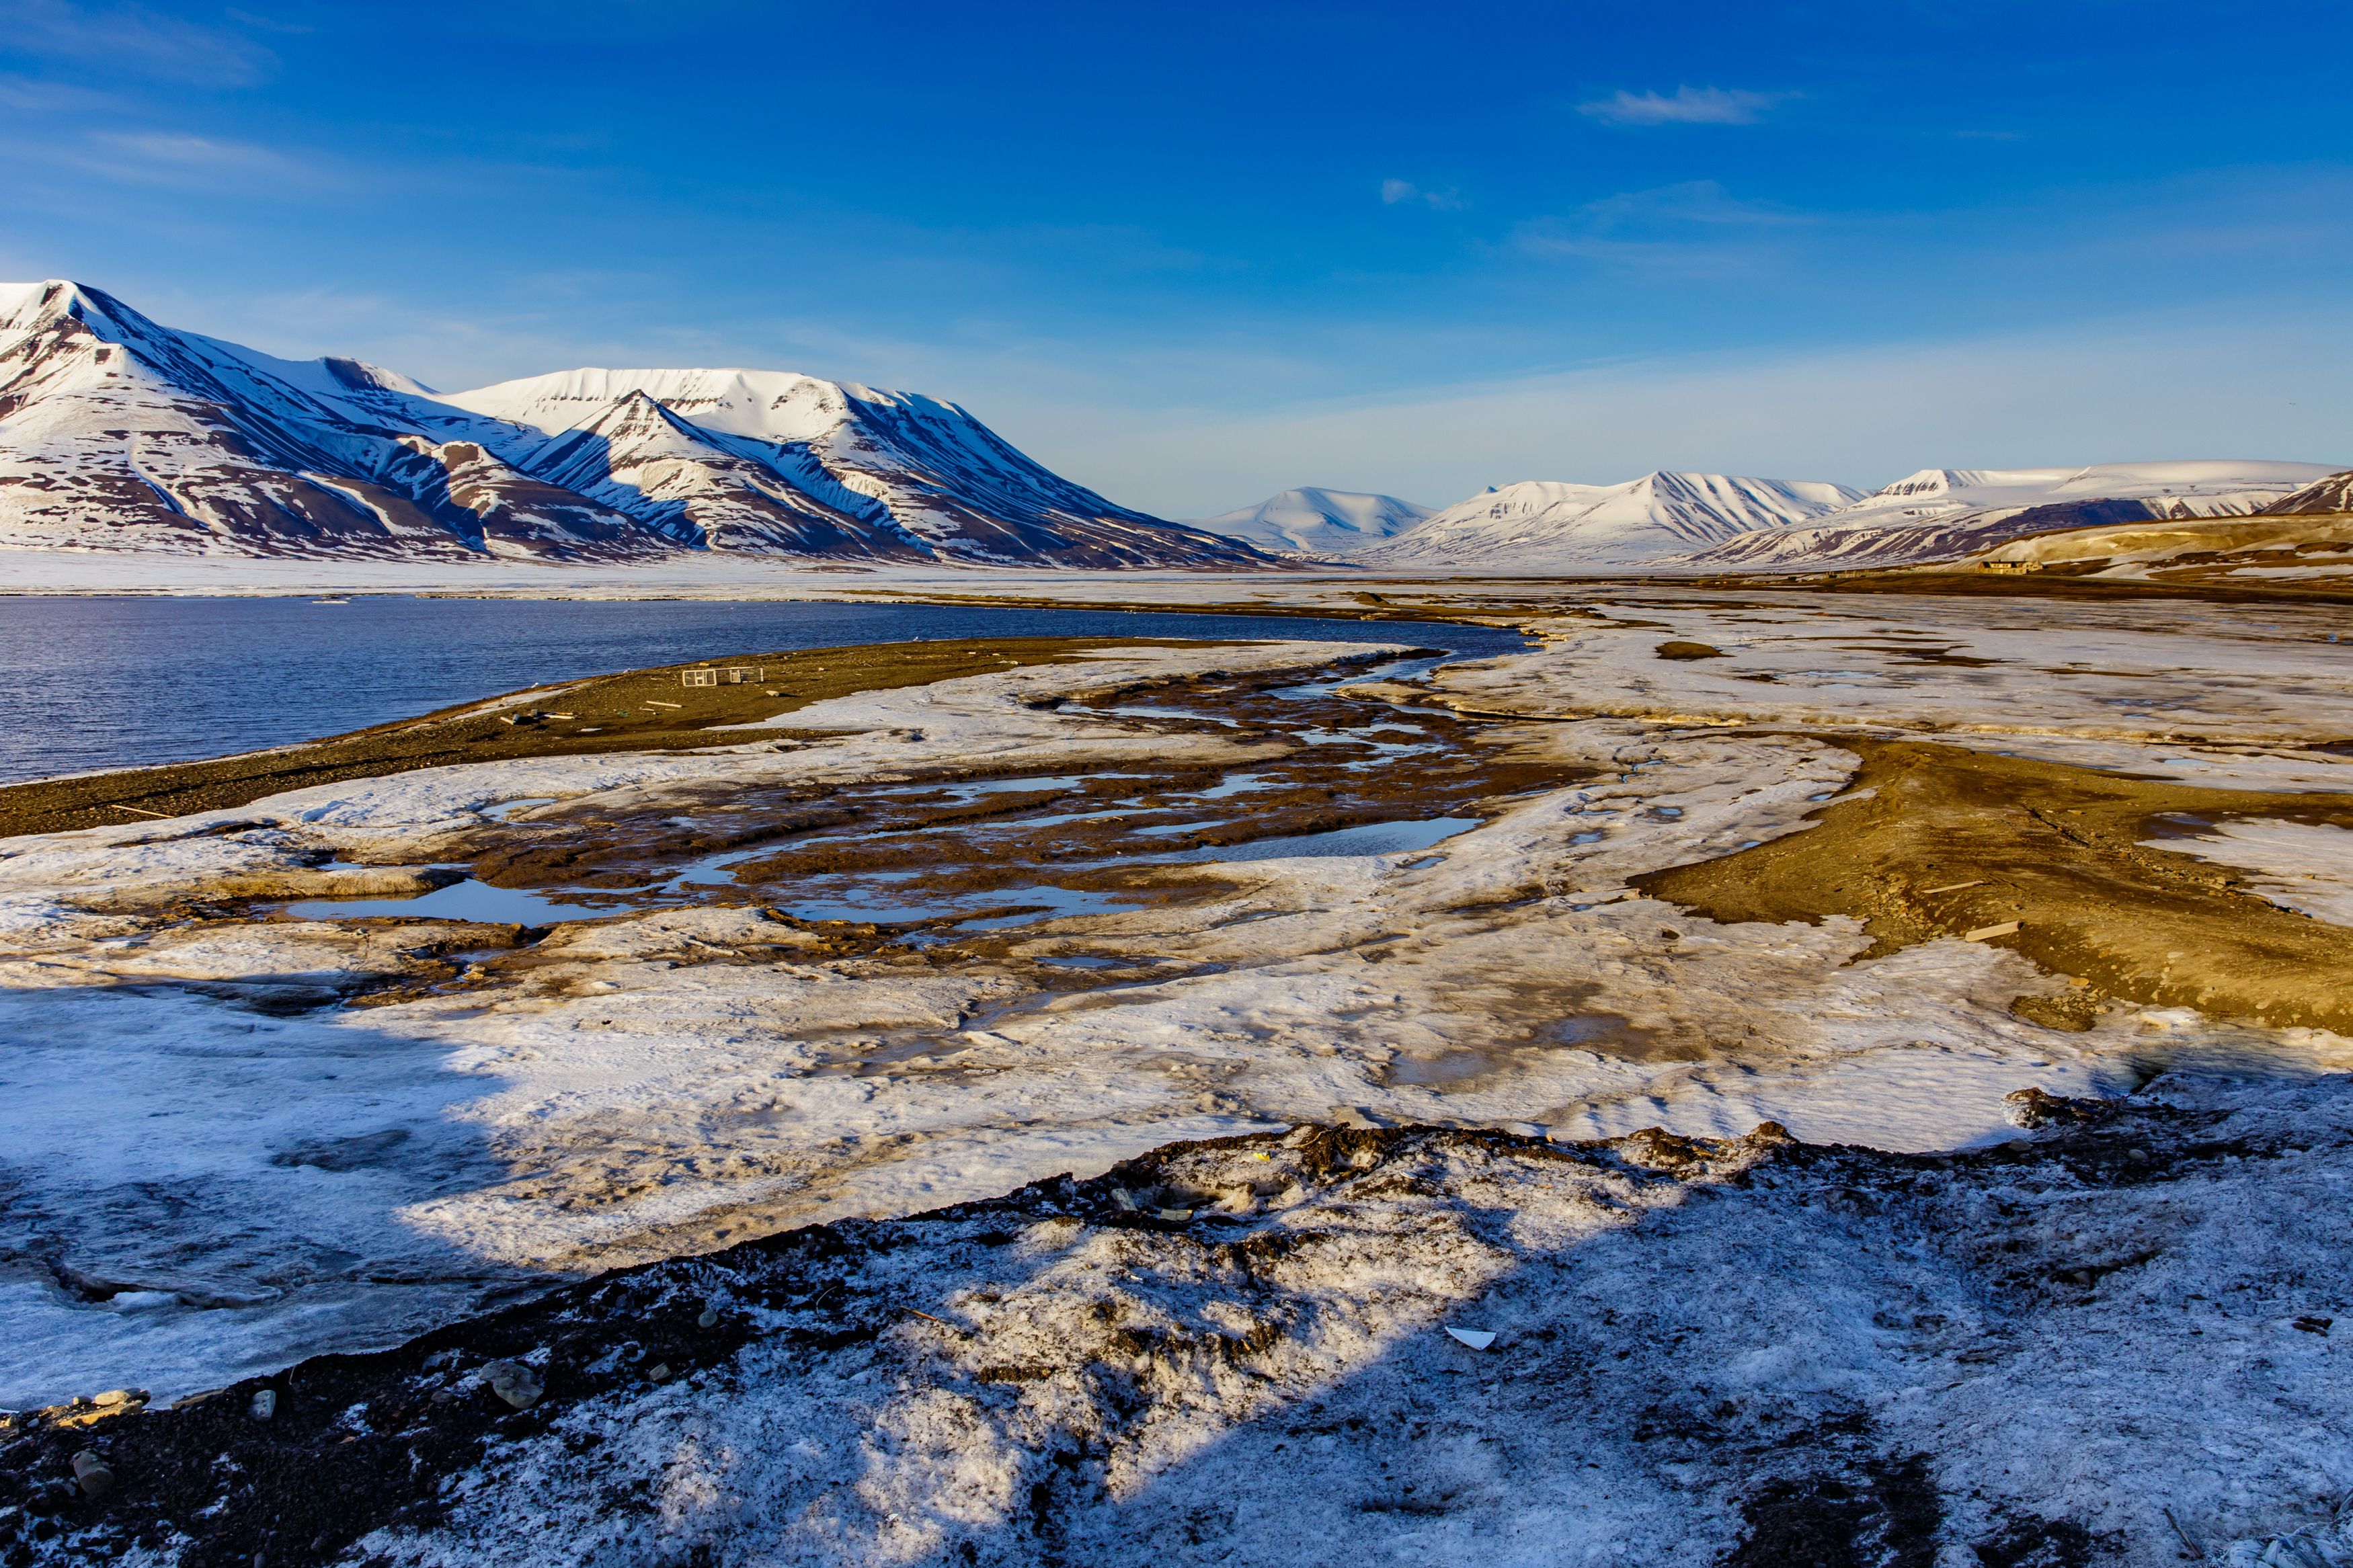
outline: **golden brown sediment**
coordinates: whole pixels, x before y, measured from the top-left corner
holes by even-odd
[[[2164,831],[2160,816],[2282,817],[2353,826],[2353,801],[2344,795],[2208,789],[1921,742],[1841,739],[1864,760],[1853,787],[1873,793],[1825,805],[1812,829],[1715,860],[1671,868],[1635,879],[1646,891],[1720,921],[1820,920],[1839,913],[1862,921],[1878,953],[2018,921],[2017,932],[1986,939],[2017,950],[2051,973],[2081,977],[2094,991],[2147,1005],[2191,1006],[2211,1016],[2353,1032],[2353,931],[2282,910],[2245,889],[2247,876],[2184,854],[2140,846]]]

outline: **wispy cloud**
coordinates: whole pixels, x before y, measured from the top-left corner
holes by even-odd
[[[1380,189],[1381,200],[1387,205],[1419,205],[1442,211],[1461,210],[1466,204],[1453,186],[1440,190],[1425,189],[1402,179],[1391,178],[1383,181]]]
[[[1762,232],[1808,223],[1804,215],[1739,200],[1715,181],[1697,181],[1616,195],[1587,204],[1569,214],[1535,219],[1519,226],[1512,237],[1514,247],[1525,254],[1551,259],[1580,259],[1616,265],[1669,268],[1688,274],[1719,274],[1746,267],[1753,238]]]
[[[1787,92],[1764,92],[1681,85],[1672,95],[1621,90],[1609,97],[1579,104],[1578,111],[1605,124],[1619,126],[1651,126],[1672,124],[1740,125],[1756,123],[1766,110],[1797,95]]]
[[[0,0],[0,28],[14,52],[104,66],[109,70],[170,81],[225,87],[246,87],[267,78],[276,67],[276,57],[268,49],[235,32],[158,13],[138,5],[85,5],[64,0]]]
[[[90,152],[70,159],[88,172],[123,182],[207,189],[266,179],[281,187],[292,183],[313,187],[325,178],[317,168],[273,149],[254,143],[167,132],[101,132],[89,136]]]

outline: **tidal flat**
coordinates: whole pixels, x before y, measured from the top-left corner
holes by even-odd
[[[2086,1563],[2353,1551],[2335,1508],[2353,1484],[2353,1387],[2333,1338],[2353,1287],[2341,1184],[2353,1176],[2353,650],[2327,604],[1427,584],[1352,591],[1372,612],[1483,620],[1518,640],[1467,657],[1416,642],[1038,637],[714,656],[754,679],[689,687],[675,667],[536,688],[301,747],[0,789],[0,1081],[13,1135],[0,1163],[0,1405],[27,1411],[0,1450],[1,1537],[22,1561],[1306,1563],[1341,1528],[1370,1561],[1722,1561]],[[1257,607],[1332,614],[1331,587],[1251,584]],[[58,1489],[84,1448],[116,1467],[104,1497]],[[491,1387],[512,1362],[541,1392],[520,1405]]]

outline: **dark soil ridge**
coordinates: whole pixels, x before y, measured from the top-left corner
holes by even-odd
[[[817,1225],[695,1256],[613,1271],[372,1353],[327,1355],[156,1408],[96,1419],[87,1402],[0,1419],[0,1564],[111,1563],[136,1548],[186,1568],[345,1563],[354,1542],[380,1528],[428,1528],[446,1517],[443,1483],[545,1429],[567,1405],[644,1383],[657,1365],[676,1376],[721,1365],[756,1335],[731,1306],[820,1307],[837,1327],[777,1331],[796,1346],[820,1352],[870,1341],[922,1312],[860,1292],[861,1262],[912,1247],[1009,1247],[1029,1224],[1055,1216],[1245,1253],[1253,1242],[1243,1223],[1161,1215],[1151,1199],[1171,1164],[1202,1152],[1282,1147],[1324,1185],[1359,1180],[1398,1162],[1449,1147],[1610,1167],[1648,1182],[1785,1186],[1862,1213],[1900,1206],[1927,1181],[2065,1181],[2093,1188],[2147,1185],[2293,1151],[2245,1138],[2200,1141],[2223,1114],[2142,1102],[2067,1100],[2037,1092],[2022,1121],[2056,1131],[1971,1152],[1916,1155],[1796,1142],[1773,1122],[1739,1140],[1691,1139],[1651,1129],[1610,1140],[1565,1144],[1485,1129],[1323,1127],[1166,1145],[1084,1182],[1065,1173],[1003,1195],[895,1219]],[[1940,1504],[1919,1456],[1875,1454],[1867,1421],[1808,1435],[1751,1479],[1742,1541],[1720,1560],[1724,1568],[1788,1563],[1929,1564]],[[488,1363],[543,1352],[544,1398],[520,1410],[472,1377]],[[2087,1288],[2080,1278],[2025,1258],[1997,1289],[2059,1293]],[[111,1470],[113,1485],[94,1498],[75,1483],[74,1457],[87,1451]],[[1983,1562],[2025,1562],[1989,1541],[1976,1544]],[[275,1415],[254,1419],[253,1397],[274,1390]],[[623,1365],[610,1352],[622,1338],[637,1348]]]
[[[872,645],[727,656],[534,687],[290,747],[201,761],[0,786],[0,837],[110,826],[238,807],[264,796],[309,786],[459,763],[530,757],[701,749],[743,743],[752,736],[708,733],[715,727],[755,723],[830,699],[1035,665],[1072,663],[1092,652],[1121,647],[1219,647],[1232,644],[1162,638],[986,638]],[[757,683],[686,688],[680,672],[701,667],[737,667],[765,670]]]

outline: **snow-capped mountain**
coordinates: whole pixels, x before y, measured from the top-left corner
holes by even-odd
[[[1407,531],[1432,515],[1431,510],[1388,495],[1303,487],[1284,490],[1259,504],[1196,521],[1195,526],[1226,536],[1242,539],[1262,549],[1324,556],[1347,554]]]
[[[1607,486],[1531,480],[1498,488],[1441,510],[1398,536],[1358,553],[1354,559],[1383,566],[1467,568],[1556,574],[1650,566],[1750,531],[1784,529],[1812,521],[1858,499],[1861,492],[1836,484],[1690,473],[1654,472],[1635,480]]]
[[[97,289],[55,280],[0,287],[0,545],[230,553],[611,557],[687,549],[1020,565],[1263,567],[1270,562],[1246,544],[1123,509],[1037,465],[953,404],[786,374],[733,370],[571,371],[446,396],[398,374],[343,358],[293,362],[156,323]]]
[[[2335,472],[2328,465],[2257,460],[2190,460],[2003,470],[1924,469],[1806,526],[1735,538],[1694,554],[1692,564],[1705,568],[1793,570],[1907,564],[1956,558],[2030,534],[2063,529],[2145,521],[2251,514]]]
[[[2353,469],[2333,473],[2259,509],[2262,512],[2271,514],[2307,514],[2353,511]]]

